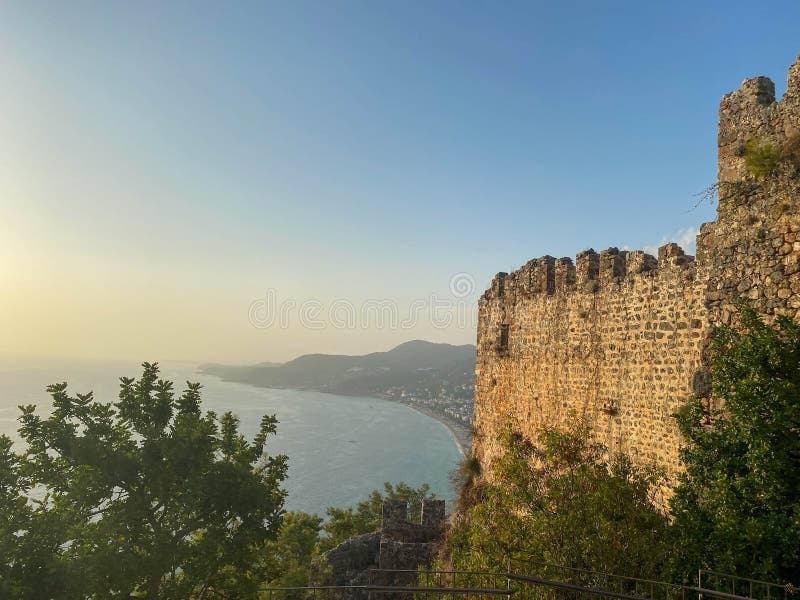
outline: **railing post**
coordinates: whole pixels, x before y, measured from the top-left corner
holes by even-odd
[[[702,569],[698,569],[698,588],[702,589]],[[702,594],[698,591],[698,600],[702,599]]]

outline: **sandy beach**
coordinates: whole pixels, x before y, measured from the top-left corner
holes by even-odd
[[[466,424],[449,417],[428,407],[398,400],[393,400],[403,404],[416,411],[439,421],[450,433],[457,445],[459,449],[460,454],[464,457],[468,455],[470,451],[471,443],[470,427]]]

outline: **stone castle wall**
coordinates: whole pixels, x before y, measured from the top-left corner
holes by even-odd
[[[707,396],[709,389],[705,351],[715,324],[729,323],[735,314],[734,301],[741,296],[749,297],[757,309],[768,316],[780,313],[800,318],[800,180],[796,167],[783,165],[767,181],[756,180],[745,175],[744,146],[751,138],[780,148],[800,132],[800,56],[789,72],[789,88],[780,103],[775,101],[773,83],[762,77],[744,81],[740,89],[724,97],[720,106],[719,161],[719,204],[717,221],[703,225],[697,239],[697,259],[687,255],[675,244],[662,245],[657,258],[640,251],[585,251],[572,260],[547,256],[533,260],[511,274],[499,273],[480,301],[477,346],[474,449],[486,472],[491,476],[491,461],[499,455],[499,434],[510,418],[532,439],[543,425],[561,426],[572,412],[589,417],[600,440],[613,452],[624,451],[637,463],[656,463],[673,476],[679,471],[678,432],[672,415],[691,398]]]
[[[475,419],[480,434],[474,444],[484,465],[498,454],[498,433],[508,415],[516,418],[524,433],[532,438],[542,425],[562,424],[571,411],[590,417],[601,440],[613,451],[622,451],[653,463],[663,457],[670,463],[678,461],[671,416],[690,393],[693,374],[700,368],[700,352],[707,325],[702,286],[696,279],[697,264],[674,244],[662,247],[660,261],[641,252],[624,253],[611,248],[598,254],[591,251],[580,254],[574,267],[571,260],[542,257],[508,276],[498,275],[490,292],[480,303]],[[496,333],[507,323],[507,349]]]

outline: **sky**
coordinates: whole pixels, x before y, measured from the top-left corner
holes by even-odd
[[[714,206],[697,204],[697,194],[715,181],[717,103],[746,77],[769,75],[783,93],[788,68],[800,51],[800,2],[467,2],[150,2],[50,2],[6,0],[0,11],[0,356],[25,356],[238,362],[282,361],[307,352],[354,354],[388,349],[410,339],[473,344],[475,304],[493,276],[542,255],[571,256],[590,247],[650,248],[677,239],[691,252],[699,224],[714,219]]]

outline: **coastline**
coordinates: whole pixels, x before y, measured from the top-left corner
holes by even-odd
[[[459,423],[431,409],[413,404],[396,400],[385,398],[385,399],[402,404],[419,413],[434,419],[447,429],[456,445],[462,458],[467,456],[471,445],[470,441],[469,430],[466,426]]]
[[[471,444],[470,427],[428,407],[419,405],[381,394],[365,394],[364,397],[376,398],[401,404],[419,413],[438,421],[449,433],[462,457],[467,457]],[[269,386],[265,386],[233,380],[214,374],[207,373],[198,368],[199,373],[216,377],[222,381],[255,387],[262,387],[270,390]],[[290,388],[276,387],[270,389],[294,389],[298,391],[311,391],[338,396],[343,395],[333,392],[310,388]]]

